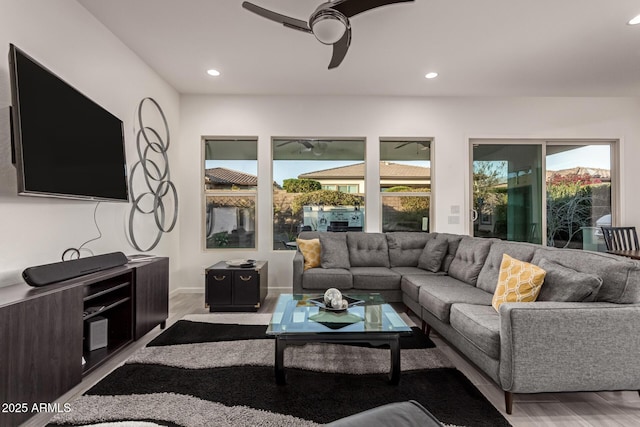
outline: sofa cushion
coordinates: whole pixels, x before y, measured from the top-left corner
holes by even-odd
[[[353,289],[387,290],[396,289],[400,289],[400,285],[401,275],[385,267],[351,267],[349,271],[350,271],[353,277]]]
[[[388,246],[390,267],[416,267],[418,264],[418,260],[423,251],[425,246],[428,241],[434,239],[435,234],[431,233],[415,232],[388,232],[386,235]]]
[[[440,271],[443,260],[447,253],[449,242],[443,238],[436,238],[428,241],[425,246],[423,251],[418,261],[418,267],[433,272]]]
[[[465,236],[461,240],[455,255],[448,271],[449,275],[466,283],[475,286],[477,282],[478,276],[488,255],[491,245],[495,240]]]
[[[567,267],[583,273],[594,274],[602,279],[603,283],[596,296],[596,301],[618,303],[640,303],[640,263],[624,258],[608,254],[579,250],[541,247],[536,250],[532,263],[539,264],[542,258],[548,259]]]
[[[349,255],[345,233],[322,232],[324,233],[319,233],[319,237],[321,248],[321,266],[326,269],[333,268],[342,268],[346,269],[350,267],[349,259]]]
[[[352,267],[390,267],[389,260],[389,254],[386,235],[379,233],[355,232],[347,232],[346,237],[349,261]]]
[[[449,272],[448,271],[457,251],[459,244],[461,240],[464,236],[454,234],[446,233],[438,233],[436,238],[442,238],[446,240],[449,244],[447,252],[444,258],[441,266],[441,270],[445,272]]]
[[[455,303],[465,303],[491,306],[492,294],[486,292],[480,289],[462,282],[449,276],[413,276],[406,278],[420,285],[419,296],[419,302],[421,306],[442,321],[448,324],[451,305]]]
[[[539,301],[577,302],[586,301],[594,301],[597,293],[602,284],[602,278],[594,274],[583,273],[546,259],[542,258],[538,265],[547,272],[539,295],[537,299]]]
[[[312,290],[320,290],[324,291],[332,287],[340,290],[351,289],[353,288],[353,280],[352,275],[349,270],[340,269],[312,268],[308,270],[304,271],[302,278],[302,288]]]
[[[486,306],[471,304],[458,303],[451,306],[450,323],[453,328],[485,354],[494,359],[500,359],[500,315],[490,306]]]
[[[543,269],[536,265],[515,259],[506,254],[503,254],[498,283],[492,299],[492,305],[497,312],[501,304],[508,302],[532,302],[536,300],[542,286],[546,273]]]
[[[419,269],[415,268],[422,273],[410,274],[412,273],[402,274],[401,285],[401,290],[412,300],[417,302],[419,298],[419,292],[420,288],[424,283],[423,281],[413,279],[413,275],[424,276],[434,276],[438,275],[441,276],[445,274],[443,272],[439,272],[435,273],[424,270]],[[396,269],[391,269],[396,272],[398,269],[397,267]]]
[[[307,240],[301,239],[296,239],[297,246],[304,258],[304,270],[321,266],[321,248],[319,239],[314,239]]]
[[[514,258],[526,262],[531,262],[535,252],[539,245],[528,243],[500,241],[496,241],[491,246],[489,253],[479,274],[476,286],[490,293],[494,293],[497,285],[500,268],[502,262],[502,258],[505,253]]]

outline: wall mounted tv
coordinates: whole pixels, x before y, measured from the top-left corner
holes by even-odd
[[[12,101],[12,116],[14,157],[18,179],[18,194],[27,195],[114,201],[128,201],[128,187],[123,128],[122,121],[72,87],[11,43],[9,53],[9,59]]]

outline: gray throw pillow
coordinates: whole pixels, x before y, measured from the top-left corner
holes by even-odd
[[[460,242],[463,237],[464,236],[447,233],[438,233],[437,236],[439,238],[443,238],[448,241],[448,249],[446,253],[442,263],[441,270],[447,273],[454,258],[458,248]]]
[[[539,261],[539,267],[546,271],[546,275],[539,295],[537,301],[575,302],[588,301],[594,301],[597,293],[602,284],[602,278],[594,274],[582,273],[544,258]]]
[[[349,254],[347,246],[346,233],[322,232],[319,235],[321,247],[321,268],[342,268],[346,269],[350,268]]]
[[[427,242],[423,251],[418,261],[418,266],[419,268],[433,272],[438,272],[440,269],[446,254],[450,243],[444,239],[435,237],[435,239],[431,239]]]

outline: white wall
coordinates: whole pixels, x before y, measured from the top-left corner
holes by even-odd
[[[179,95],[98,21],[74,0],[0,0],[0,286],[20,282],[20,273],[26,267],[59,261],[64,249],[77,246],[98,235],[93,222],[94,202],[17,196],[16,171],[10,160],[10,139],[8,107],[11,103],[8,64],[8,43],[13,43],[76,88],[124,121],[129,169],[137,158],[134,134],[134,115],[137,105],[142,98],[150,96],[156,99],[165,110],[174,138],[173,145],[169,151],[170,157],[177,157],[179,125]],[[130,203],[103,203],[98,207],[97,220],[104,237],[86,246],[96,254],[118,251],[136,253],[126,238],[125,227]],[[171,234],[166,235],[153,253],[171,257],[171,270],[177,270],[179,252],[177,243],[178,229]],[[141,242],[153,241],[142,235]]]
[[[271,192],[258,192],[258,251],[234,250],[203,251],[202,226],[201,135],[237,135],[258,137],[259,185],[261,189],[270,188],[271,177],[270,140],[272,136],[367,137],[367,188],[378,188],[379,137],[434,137],[433,202],[435,213],[432,230],[443,232],[468,233],[469,138],[590,138],[619,139],[621,143],[621,222],[640,227],[640,199],[636,195],[637,162],[640,157],[640,100],[636,98],[468,98],[338,97],[220,96],[183,96],[181,100],[181,147],[177,171],[182,188],[181,196],[180,239],[181,261],[178,274],[181,287],[204,289],[204,268],[220,260],[245,257],[269,261],[270,287],[291,287],[291,251],[271,251]],[[379,194],[371,191],[366,198],[367,231],[380,231]],[[460,224],[448,224],[452,206],[460,206]]]

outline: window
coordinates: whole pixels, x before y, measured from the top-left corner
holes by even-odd
[[[604,251],[605,247],[599,227],[612,224],[616,181],[612,177],[613,161],[616,144],[612,141],[487,141],[478,140],[472,141],[473,203],[473,236],[492,237],[513,241],[523,241],[545,244],[549,246]]]
[[[256,248],[256,228],[257,166],[257,138],[204,138],[204,172],[203,176],[204,208],[204,249]]]
[[[359,185],[322,185],[322,189],[326,190],[337,191],[345,193],[359,193]]]
[[[273,138],[272,143],[273,167],[273,250],[295,249],[294,241],[300,230],[335,231],[364,230],[365,213],[364,204],[364,195],[365,165],[364,160],[365,142],[364,138]]]
[[[401,139],[389,138],[380,141],[380,185],[382,209],[382,232],[393,231],[429,231],[429,221],[431,194],[431,141],[427,139]]]

